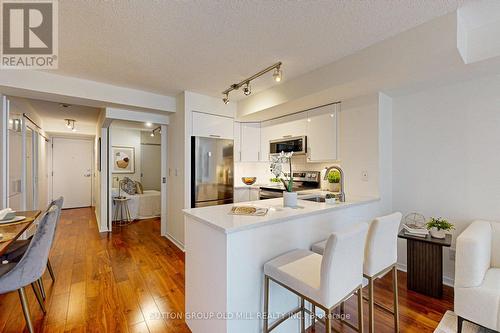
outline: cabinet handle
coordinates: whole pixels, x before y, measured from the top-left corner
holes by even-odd
[[[291,135],[287,135],[283,136],[283,138],[289,138],[293,136]]]
[[[220,138],[220,135],[217,135],[211,134],[208,136],[213,137]]]
[[[239,155],[239,160],[241,163],[242,157],[242,153],[240,150]]]
[[[261,160],[260,155],[261,157],[261,153],[259,152],[258,152],[258,160],[259,162]]]

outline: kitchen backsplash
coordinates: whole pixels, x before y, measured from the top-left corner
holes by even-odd
[[[237,162],[235,165],[235,186],[242,186],[244,185],[241,180],[242,177],[257,177],[256,184],[266,184],[270,183],[270,179],[275,176],[270,171],[270,162]],[[292,167],[294,172],[301,171],[320,171],[326,167],[333,165],[340,165],[340,163],[307,163],[305,154],[298,156],[294,156],[292,160]]]

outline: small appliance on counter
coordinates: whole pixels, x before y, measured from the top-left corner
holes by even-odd
[[[303,171],[299,172],[293,172],[293,182],[294,180],[293,190],[294,192],[308,190],[320,189],[320,172],[316,171]],[[259,200],[267,199],[283,197],[283,191],[285,191],[283,184],[279,183],[271,185],[260,186]]]

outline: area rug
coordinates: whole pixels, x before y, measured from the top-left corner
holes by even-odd
[[[451,311],[447,311],[441,320],[439,324],[434,333],[457,333],[457,316]],[[494,331],[482,328],[472,323],[468,322],[464,320],[462,329],[462,333],[494,333]]]

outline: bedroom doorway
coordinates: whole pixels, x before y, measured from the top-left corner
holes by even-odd
[[[136,232],[150,232],[160,236],[162,232],[162,217],[165,209],[162,198],[166,196],[166,190],[162,185],[162,161],[167,158],[162,152],[162,142],[167,138],[162,138],[162,126],[152,123],[123,120],[113,120],[109,128],[109,170],[111,178],[109,191],[110,197],[109,206],[110,230],[114,232],[127,230],[122,228],[133,224],[137,226],[127,229]]]

